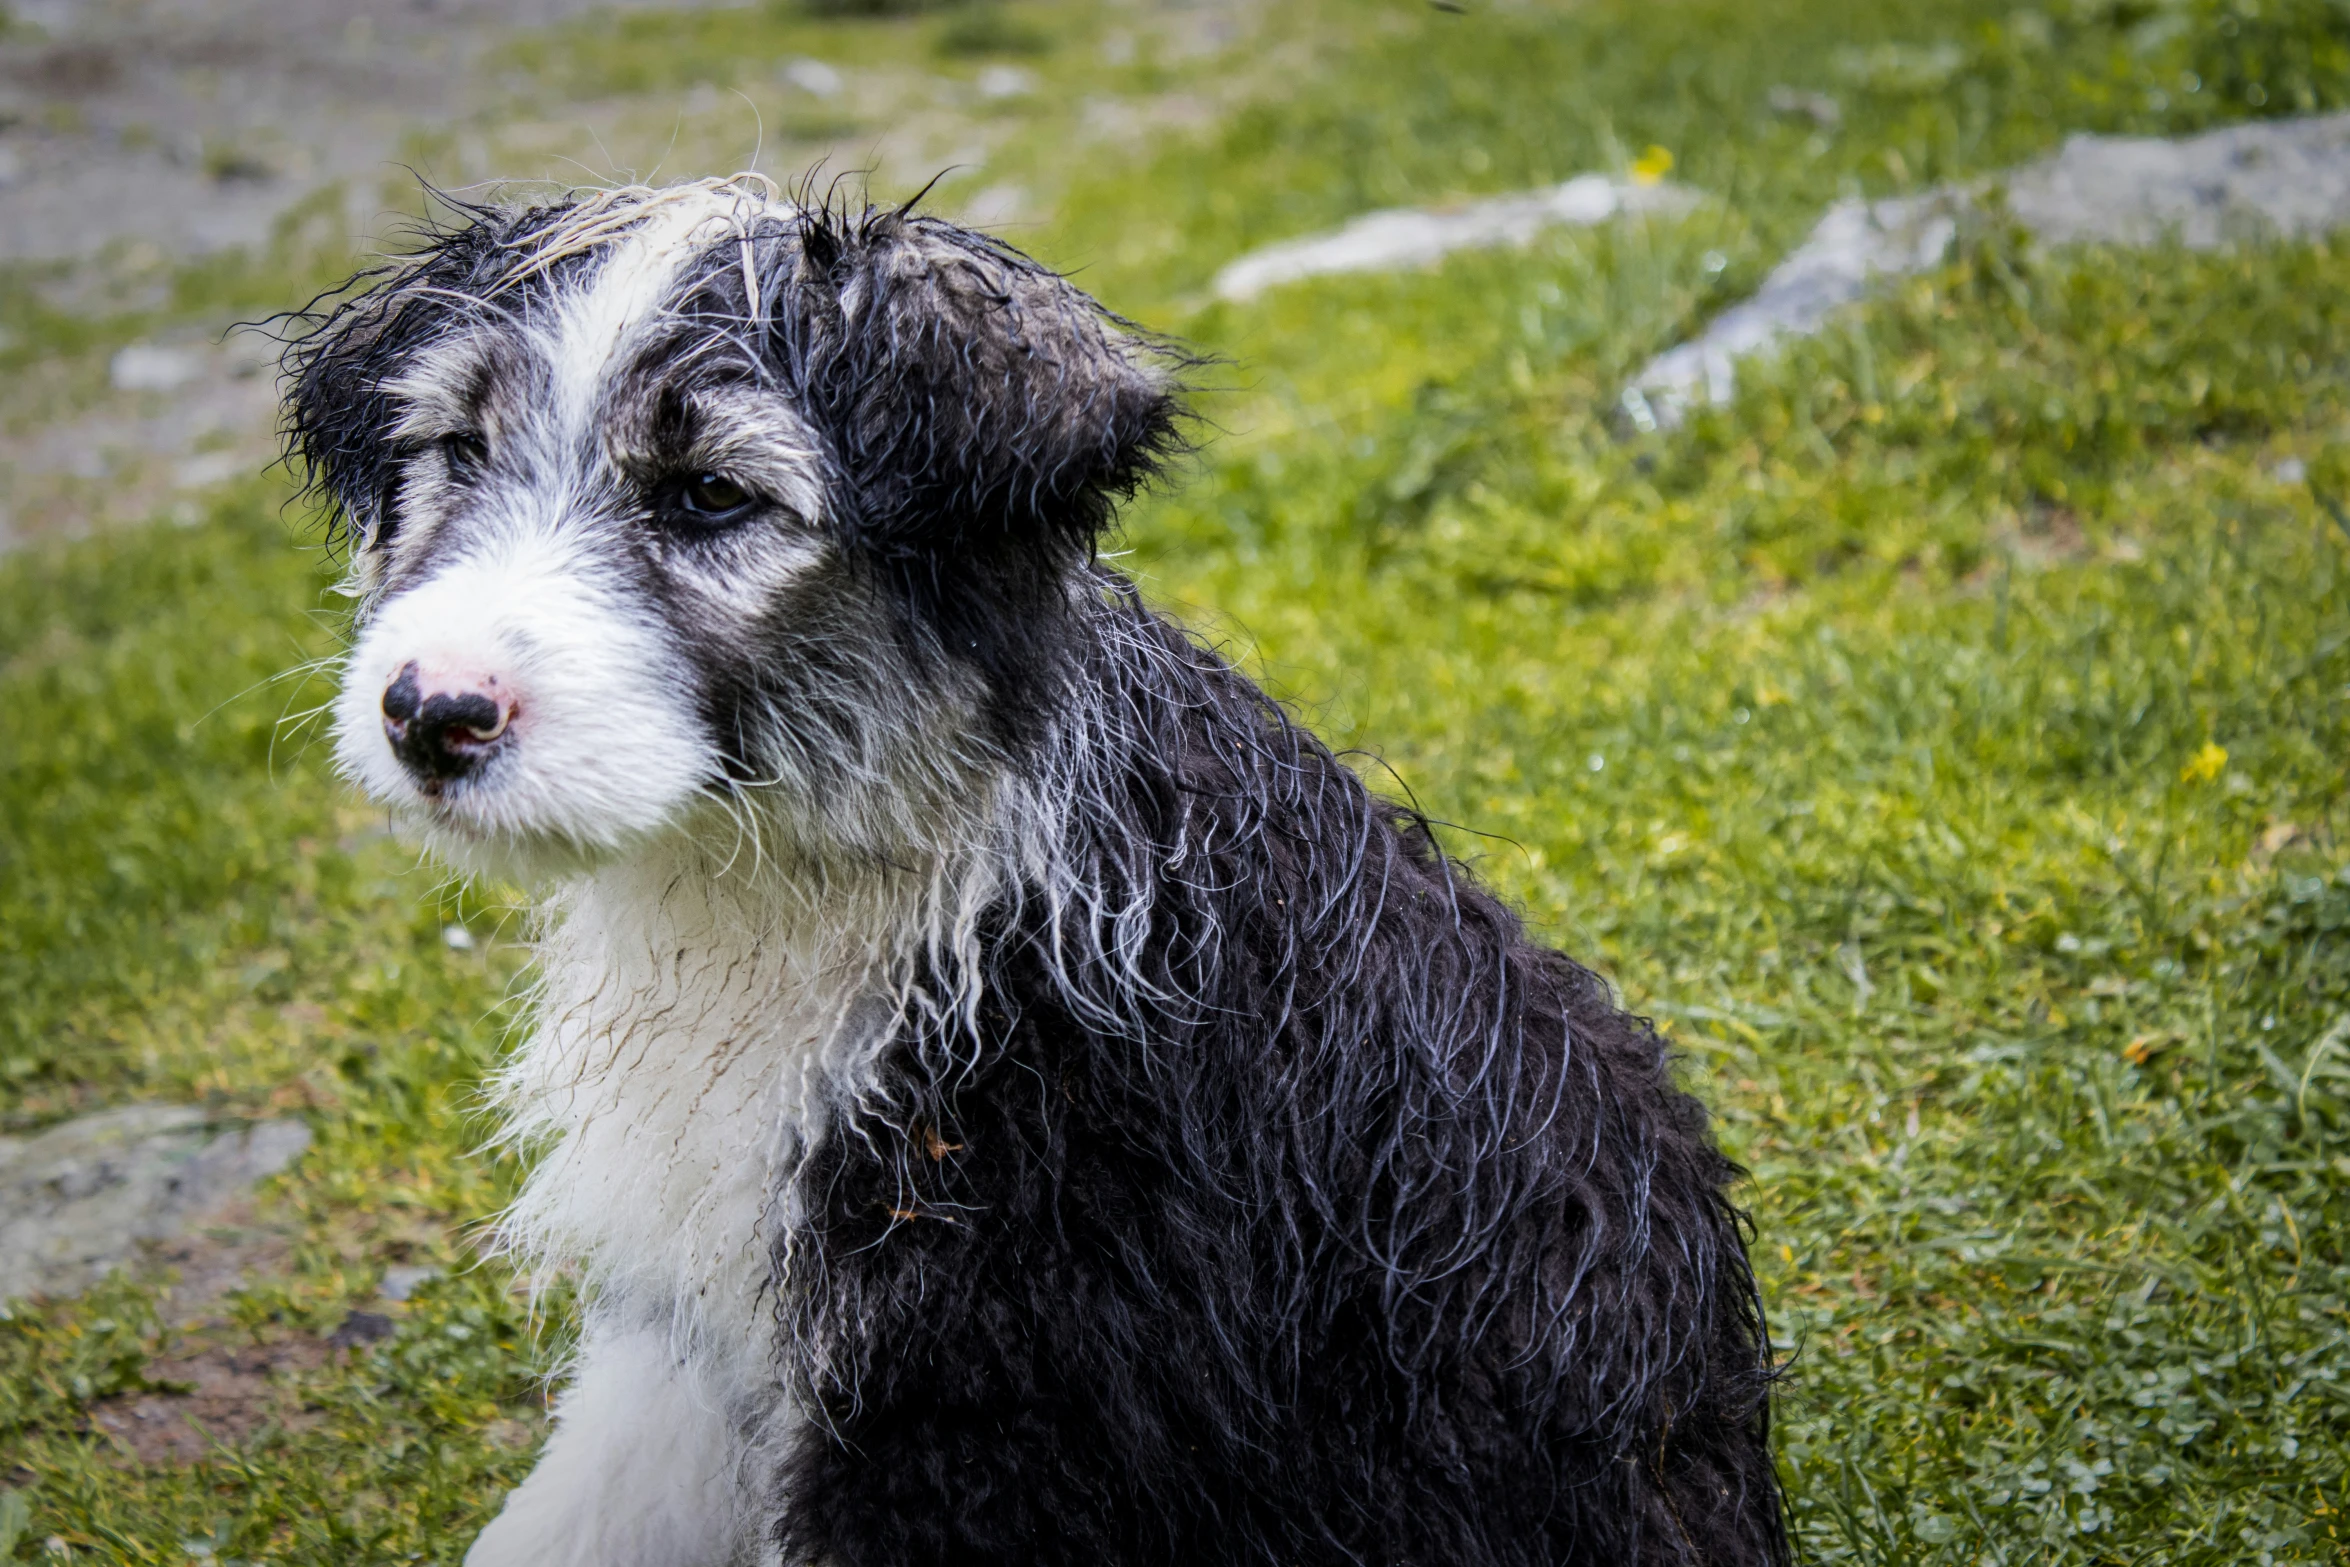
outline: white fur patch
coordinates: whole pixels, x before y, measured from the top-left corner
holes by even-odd
[[[802,1420],[785,1384],[788,1346],[773,1341],[772,1282],[798,1215],[786,1207],[796,1164],[819,1143],[830,1108],[863,1088],[896,1020],[898,976],[909,940],[967,944],[970,929],[936,901],[942,887],[913,881],[837,885],[820,896],[722,872],[705,851],[683,842],[610,865],[564,889],[549,905],[536,1033],[494,1081],[509,1139],[539,1154],[498,1235],[527,1264],[582,1267],[590,1314],[578,1369],[545,1457],[468,1559],[473,1567],[564,1562],[583,1567],[716,1567],[749,1560],[772,1531],[767,1477]],[[985,895],[977,882],[953,892],[957,909]]]
[[[383,601],[349,656],[335,710],[337,755],[345,772],[371,794],[405,806],[422,821],[435,848],[462,870],[538,877],[569,862],[619,850],[666,827],[715,775],[718,764],[694,719],[692,676],[602,563],[592,537],[566,527],[559,497],[536,516],[513,516],[474,535],[464,553],[439,563],[431,577]],[[383,729],[382,694],[405,664],[418,660],[493,673],[515,703],[511,740],[482,773],[429,800],[402,768]]]
[[[713,1337],[712,1350],[729,1355],[734,1325],[757,1314],[770,1272],[769,1246],[792,1216],[769,1211],[795,1163],[813,1144],[835,1087],[860,1073],[877,1039],[860,1002],[884,992],[899,911],[847,894],[820,910],[717,876],[703,851],[684,846],[614,864],[567,888],[548,906],[536,1035],[495,1082],[510,1140],[544,1150],[502,1228],[509,1244],[540,1261],[585,1260],[594,1292],[668,1314],[681,1341]]]
[[[555,1429],[531,1475],[507,1497],[503,1510],[467,1552],[466,1567],[731,1567],[757,1560],[759,1504],[755,1446],[741,1439],[740,1393],[713,1387],[695,1364],[677,1353],[663,1331],[590,1322],[571,1384],[555,1409]]]

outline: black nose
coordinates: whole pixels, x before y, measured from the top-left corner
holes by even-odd
[[[511,711],[503,700],[478,688],[424,692],[418,664],[411,660],[399,672],[382,697],[383,728],[394,753],[428,793],[437,793],[443,783],[475,773],[506,738]]]

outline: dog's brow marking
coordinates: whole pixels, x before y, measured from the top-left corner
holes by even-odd
[[[730,232],[746,241],[751,225],[775,209],[771,202],[733,182],[711,182],[632,200],[630,191],[609,192],[597,200],[597,211],[564,224],[559,235],[535,252],[533,267],[548,265],[556,258],[604,246],[611,254],[595,277],[566,302],[550,356],[556,372],[557,396],[567,435],[582,435],[596,403],[596,395],[633,338],[659,319],[682,273],[691,265],[702,245],[722,241]]]

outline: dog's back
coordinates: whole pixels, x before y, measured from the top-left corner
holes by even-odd
[[[789,1284],[789,1337],[824,1349],[812,1396],[830,1430],[790,1467],[783,1510],[790,1558],[860,1564],[1027,1562],[1524,1564],[1778,1561],[1784,1549],[1765,1429],[1770,1362],[1722,1159],[1697,1104],[1672,1086],[1663,1042],[1573,962],[1527,941],[1512,916],[1237,673],[1116,592],[1101,608],[1088,682],[1109,718],[1074,758],[1067,886],[1030,888],[985,931],[987,983],[975,1038],[948,1027],[891,1048],[878,1107],[848,1111],[802,1180],[818,1244]]]

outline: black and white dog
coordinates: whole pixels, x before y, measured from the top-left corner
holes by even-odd
[[[464,869],[519,877],[545,894],[534,1030],[495,1084],[512,1139],[536,1161],[502,1234],[527,1261],[580,1269],[586,1300],[578,1358],[542,1461],[471,1550],[477,1567],[1321,1567],[1782,1562],[1788,1553],[1766,1431],[1772,1364],[1724,1160],[1656,1034],[1474,884],[1412,813],[1381,799],[1243,676],[1155,613],[1095,553],[1114,508],[1178,448],[1181,357],[1001,243],[904,210],[849,211],[740,179],[478,210],[320,317],[289,352],[289,444],[349,528],[359,615],[335,716],[340,764]]]

